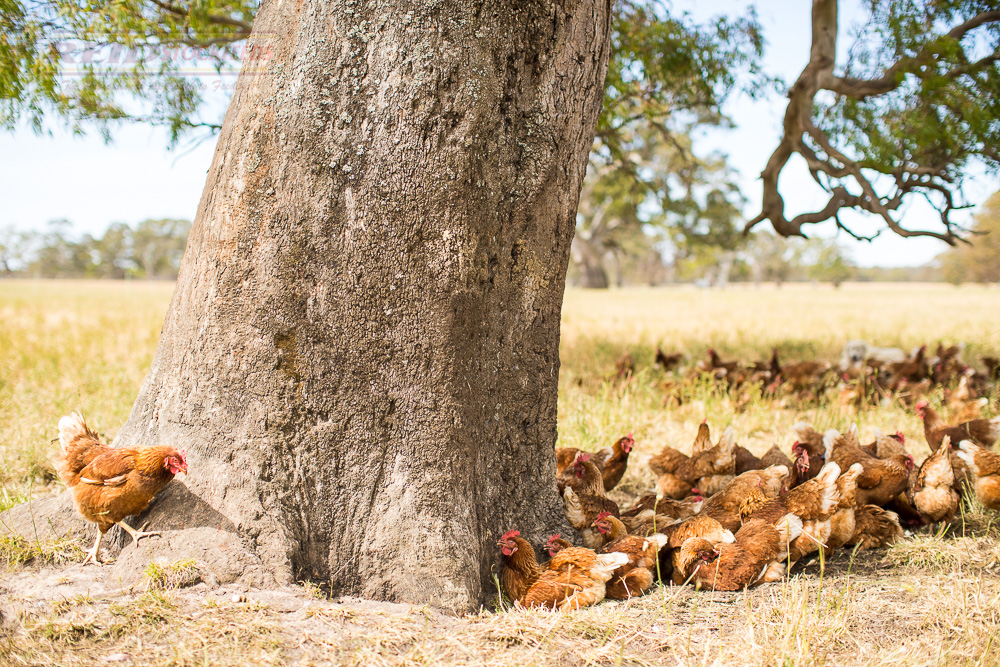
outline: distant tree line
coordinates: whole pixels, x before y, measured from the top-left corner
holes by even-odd
[[[992,196],[973,219],[971,242],[948,250],[930,265],[911,267],[856,267],[835,239],[782,238],[770,231],[756,231],[745,237],[738,233],[707,236],[692,243],[690,234],[651,233],[634,235],[632,243],[620,243],[604,249],[597,259],[609,269],[608,285],[656,285],[674,283],[694,283],[706,286],[723,286],[731,282],[823,282],[838,285],[844,282],[948,281],[957,284],[967,282],[1000,283],[1000,191]],[[101,236],[76,233],[71,222],[63,219],[50,222],[44,230],[19,230],[9,226],[0,229],[0,278],[176,279],[191,224],[187,219],[147,219],[133,226],[113,222]],[[586,286],[586,262],[573,261],[569,274],[569,284]],[[735,226],[715,224],[715,229],[735,230]],[[637,236],[646,236],[644,242],[636,241]]]
[[[927,265],[907,267],[859,267],[850,259],[837,239],[817,238],[783,238],[769,231],[752,232],[747,238],[738,233],[724,243],[677,243],[667,235],[649,239],[649,245],[619,246],[606,250],[600,260],[611,269],[609,284],[618,286],[690,283],[713,287],[734,283],[822,282],[839,286],[845,282],[1000,282],[1000,194],[985,206],[973,229],[982,232],[988,231],[985,219],[993,215],[993,233],[972,237],[972,245],[963,244],[949,250]],[[569,277],[570,285],[587,286],[587,266],[575,262],[570,268]]]
[[[75,233],[71,222],[66,220],[51,221],[44,230],[19,230],[12,227],[0,228],[0,277],[125,279],[130,278],[169,280],[176,279],[191,224],[189,220],[171,219],[147,219],[132,227],[124,223],[112,223],[101,236]]]

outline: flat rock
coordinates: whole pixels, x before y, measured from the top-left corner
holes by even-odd
[[[122,529],[112,528],[103,540],[101,557],[107,564],[103,566],[69,566],[56,569],[58,576],[73,578],[77,570],[83,570],[81,576],[101,589],[113,582],[113,589],[118,590],[142,584],[148,564],[155,562],[165,565],[182,560],[193,560],[199,579],[211,587],[237,582],[261,589],[278,585],[274,575],[251,550],[232,522],[176,480],[164,489],[141,515],[125,519],[133,527],[161,533],[143,539],[136,545]],[[98,535],[96,526],[82,519],[75,510],[70,491],[15,506],[0,515],[0,534],[18,535],[30,540],[79,539],[83,548],[89,548]]]

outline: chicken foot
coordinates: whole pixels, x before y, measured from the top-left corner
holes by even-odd
[[[144,537],[159,536],[161,532],[157,531],[144,532],[142,529],[138,530],[132,529],[124,520],[117,523],[120,527],[132,537],[133,541],[137,544],[140,539]],[[148,523],[142,526],[145,528],[148,524]]]
[[[103,565],[99,559],[99,550],[104,532],[99,531],[97,538],[92,548],[86,552],[86,559],[80,564],[85,565],[89,562],[92,562],[96,565]]]
[[[97,538],[92,548],[86,552],[86,559],[80,564],[84,565],[91,562],[97,565],[102,565],[99,556],[99,550],[105,532],[99,532]],[[131,528],[124,520],[116,524],[131,536],[136,544],[141,538],[160,535],[159,531],[144,532],[142,529],[138,530]],[[147,524],[142,527],[145,528]]]

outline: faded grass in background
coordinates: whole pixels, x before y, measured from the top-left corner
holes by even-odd
[[[73,281],[0,281],[0,510],[17,498],[61,488],[50,460],[58,450],[56,425],[59,417],[76,409],[82,410],[91,426],[111,438],[124,422],[151,363],[164,315],[175,285],[171,282]]]
[[[150,585],[118,599],[71,598],[58,605],[36,606],[13,621],[13,635],[0,630],[0,663],[94,664],[108,659],[137,664],[548,665],[619,664],[836,665],[1000,664],[996,651],[1000,621],[1000,517],[969,501],[951,530],[909,537],[888,551],[837,554],[794,573],[790,580],[742,593],[705,593],[686,588],[658,588],[645,598],[566,613],[488,610],[459,620],[427,609],[390,605],[331,603],[307,587],[294,592],[236,594],[177,587],[182,566],[150,564]],[[706,418],[716,434],[732,423],[742,444],[759,454],[776,441],[788,452],[795,420],[810,419],[821,429],[857,422],[866,437],[874,426],[903,431],[918,462],[928,453],[918,419],[900,403],[857,412],[841,408],[757,400],[741,406],[708,382],[687,383],[682,405],[665,407],[663,384],[672,377],[651,367],[656,348],[687,352],[689,366],[714,345],[724,358],[759,359],[777,345],[785,362],[815,357],[835,362],[844,340],[856,337],[909,349],[919,344],[964,341],[966,361],[978,363],[979,354],[1000,352],[1000,289],[933,285],[786,286],[705,291],[687,287],[596,292],[568,291],[565,301],[559,409],[560,444],[598,449],[630,430],[638,443],[617,499],[653,488],[645,459],[668,442],[688,452],[698,423]],[[51,466],[57,417],[77,408],[110,439],[125,420],[150,363],[173,285],[168,283],[0,282],[0,494],[0,503],[60,490]],[[66,545],[0,544],[0,569],[64,562],[73,552]],[[615,361],[626,351],[633,355],[638,373],[627,381],[613,380]]]

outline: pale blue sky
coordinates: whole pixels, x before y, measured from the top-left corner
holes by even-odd
[[[20,227],[41,228],[51,219],[64,218],[72,220],[78,230],[99,234],[111,221],[134,223],[147,218],[175,217],[193,219],[214,150],[214,138],[190,150],[167,151],[165,132],[146,126],[121,128],[108,146],[98,136],[74,137],[60,130],[52,136],[37,136],[27,130],[0,136],[0,226],[11,224]],[[778,139],[784,99],[776,95],[762,102],[736,98],[728,110],[738,125],[735,130],[707,132],[701,148],[725,151],[740,175],[743,191],[750,201],[746,213],[754,215],[760,196],[758,176]],[[766,65],[769,72],[793,81],[808,58],[810,5],[808,1],[762,0],[756,3],[768,43]],[[926,263],[945,248],[942,243],[927,239],[902,240],[886,232],[872,244],[849,241],[844,244],[861,265],[910,265]],[[814,185],[803,166],[785,171],[781,184],[790,215],[825,203],[826,195]],[[677,0],[673,6],[690,10],[697,17],[739,11],[750,3],[745,0],[721,0],[699,3],[694,0]],[[912,228],[933,227],[936,212],[915,202],[906,213],[903,221]],[[972,200],[979,203],[1000,187],[995,179],[979,178],[969,191]],[[859,17],[858,0],[842,0],[841,22],[844,27]],[[858,214],[843,217],[862,231],[878,221],[867,222]],[[835,231],[831,224],[816,226],[816,234],[831,235]],[[205,83],[211,88],[215,80],[206,74]]]

